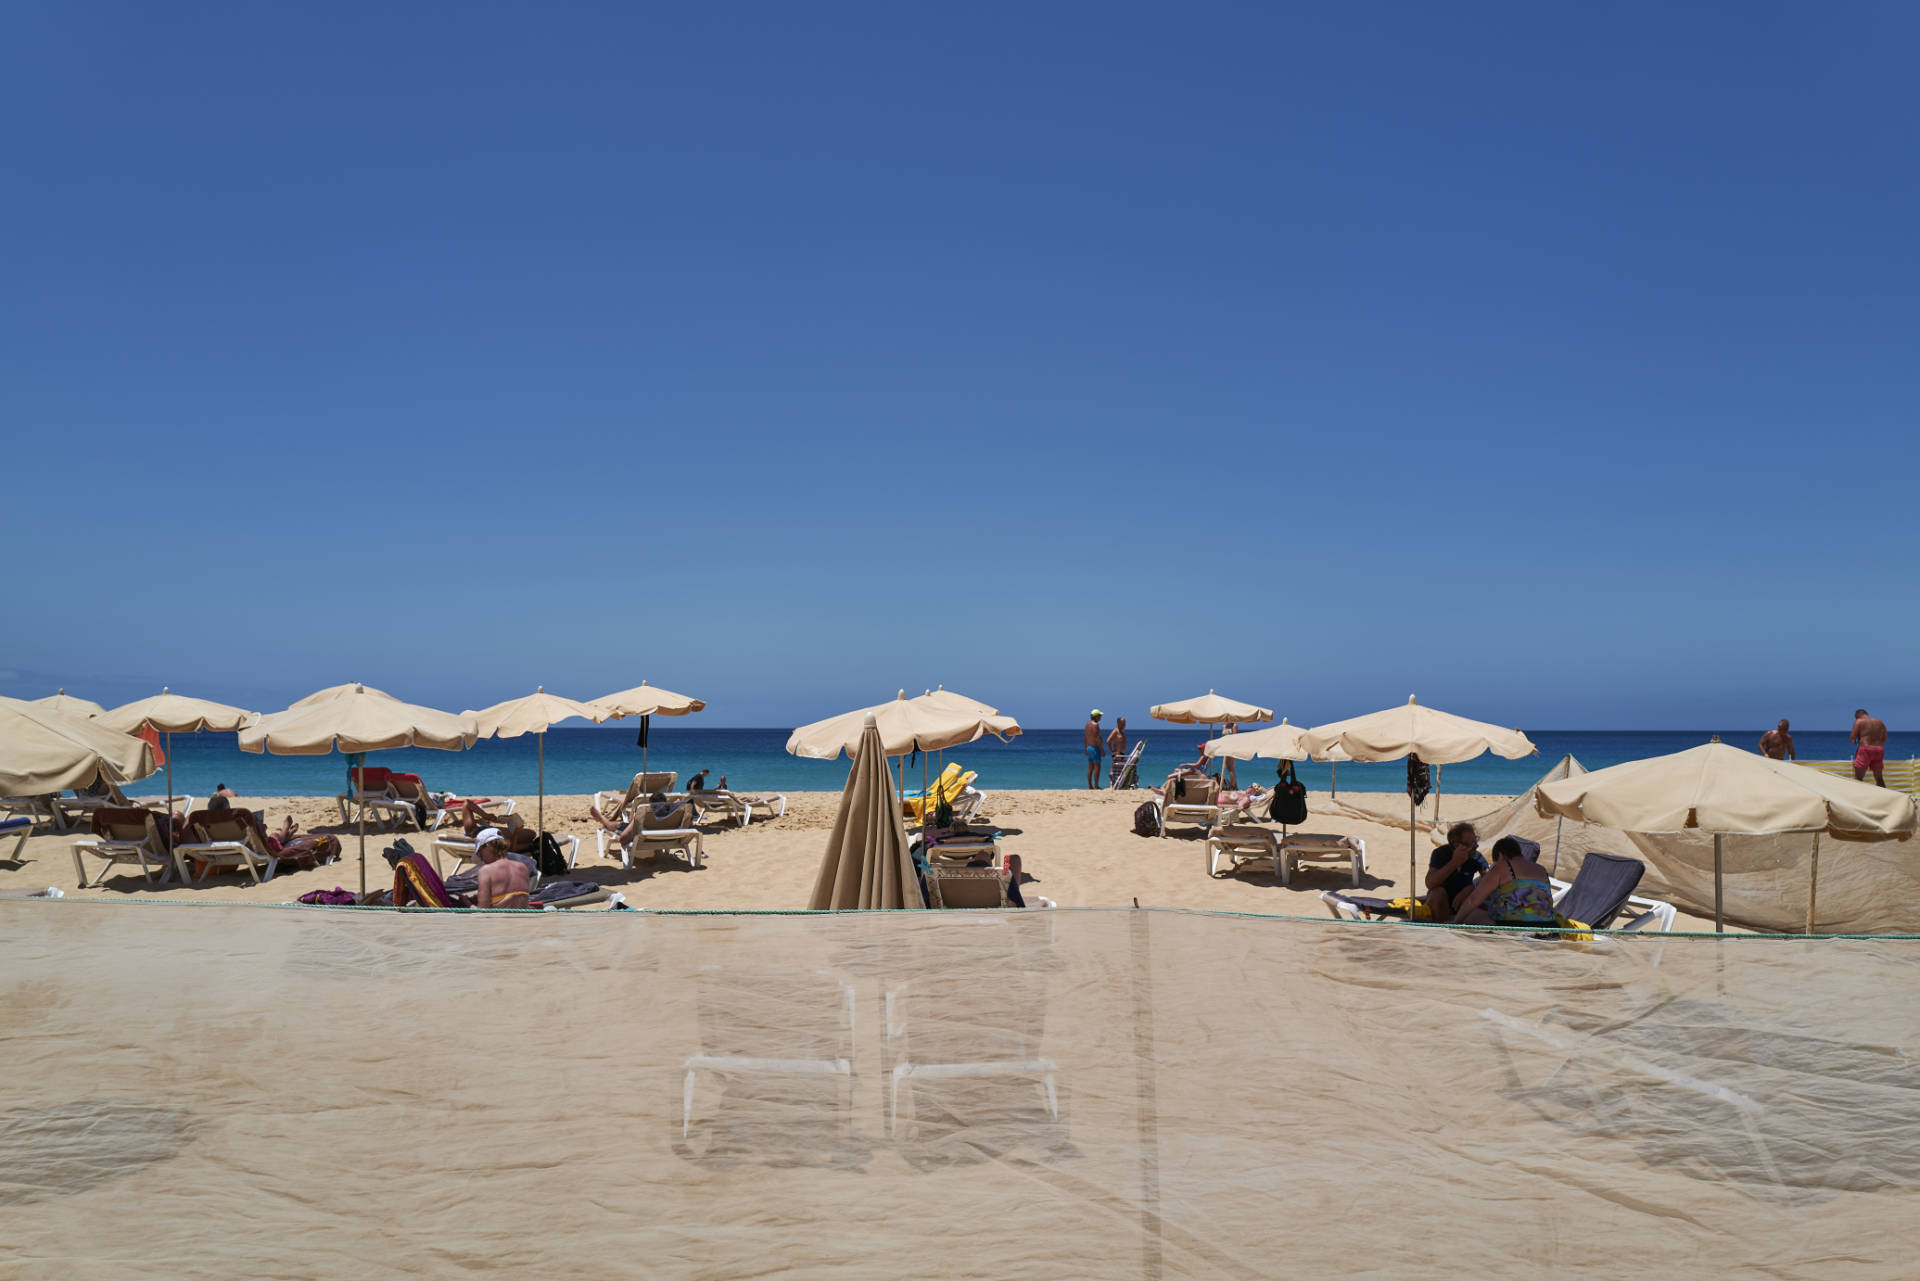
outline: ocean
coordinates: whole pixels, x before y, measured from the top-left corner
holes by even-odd
[[[705,728],[655,723],[650,736],[648,768],[677,770],[683,783],[696,769],[707,768],[714,787],[723,774],[737,791],[839,790],[849,764],[800,759],[784,752],[788,729]],[[1761,729],[1710,731],[1528,731],[1540,754],[1513,762],[1489,757],[1444,767],[1443,786],[1447,793],[1519,793],[1568,752],[1591,769],[1698,746],[1714,736],[1751,751]],[[333,795],[345,787],[345,765],[342,756],[276,756],[241,753],[232,734],[173,735],[174,791],[204,797],[220,782],[245,795]],[[468,794],[531,795],[536,787],[536,739],[528,736],[508,740],[486,739],[464,753],[411,748],[370,754],[367,763],[420,774],[430,788]],[[1081,788],[1086,776],[1080,729],[1029,730],[1007,744],[987,739],[947,754],[977,772],[982,789]],[[548,794],[577,794],[624,787],[641,766],[635,722],[617,722],[608,726],[555,728],[546,735],[545,783]],[[1147,743],[1141,762],[1141,778],[1156,782],[1179,763],[1194,759],[1203,728],[1149,723],[1132,736]],[[1341,791],[1399,791],[1405,786],[1403,763],[1340,765],[1337,780]],[[1845,732],[1795,732],[1796,746],[1802,759],[1838,759],[1852,755]],[[1312,792],[1326,792],[1332,779],[1330,766],[1303,762],[1297,771]],[[1890,735],[1889,759],[1920,755],[1920,732]],[[1274,776],[1274,762],[1258,761],[1240,764],[1239,779],[1266,782]],[[908,766],[909,785],[920,773],[917,761]]]

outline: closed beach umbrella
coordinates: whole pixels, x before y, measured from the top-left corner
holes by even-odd
[[[1817,889],[1818,837],[1823,834],[1842,840],[1908,840],[1920,825],[1914,799],[1907,794],[1830,775],[1787,762],[1776,761],[1716,741],[1683,752],[1625,763],[1537,786],[1534,804],[1541,815],[1579,819],[1632,833],[1659,834],[1699,831],[1714,836],[1715,930],[1723,930],[1722,840],[1724,836],[1808,833],[1814,837],[1814,859],[1810,874],[1809,932]]]
[[[66,716],[35,704],[9,699],[0,701],[0,794],[11,796],[45,796],[68,789],[90,787],[102,777],[117,786],[144,778],[155,772],[151,747],[146,741],[111,729],[94,720]]]
[[[1273,710],[1217,695],[1212,689],[1206,695],[1181,701],[1154,705],[1148,710],[1153,718],[1179,724],[1209,724],[1269,722],[1274,718]]]
[[[639,686],[592,700],[593,704],[606,714],[601,719],[617,719],[632,715],[648,718],[655,716],[683,716],[699,712],[707,706],[703,700],[649,685],[644,680]],[[647,767],[647,758],[650,744],[642,733],[643,774]]]
[[[82,718],[97,717],[106,710],[98,703],[66,694],[62,687],[55,695],[35,700],[24,700],[33,705],[68,716]]]
[[[263,716],[239,732],[240,749],[253,753],[324,755],[336,750],[350,754],[409,747],[461,750],[471,746],[480,735],[474,718],[404,703],[384,693],[356,685],[319,702],[304,700],[281,712]],[[360,893],[366,893],[365,838],[365,806],[359,807]]]
[[[1339,748],[1355,761],[1382,762],[1416,755],[1426,764],[1458,763],[1489,752],[1507,759],[1516,759],[1538,751],[1524,733],[1425,707],[1412,696],[1404,705],[1314,728],[1305,732],[1303,740],[1315,757]],[[1417,876],[1418,839],[1417,803],[1410,792],[1410,858],[1409,897],[1416,902],[1421,898]]]
[[[925,904],[914,870],[899,799],[892,780],[875,714],[864,714],[863,731],[852,753],[853,762],[808,907],[813,910],[924,908]]]
[[[173,793],[171,778],[172,756],[171,735],[176,732],[189,733],[204,731],[233,732],[258,719],[258,713],[208,700],[174,695],[164,686],[160,694],[122,705],[99,715],[98,720],[111,728],[130,735],[148,729],[168,735],[165,754],[169,813],[172,809]]]
[[[480,737],[510,738],[532,733],[538,736],[538,781],[539,793],[536,831],[544,831],[544,734],[554,722],[577,717],[596,722],[607,719],[608,713],[601,707],[546,694],[542,685],[531,695],[501,703],[480,711],[470,711],[463,714],[474,719]]]

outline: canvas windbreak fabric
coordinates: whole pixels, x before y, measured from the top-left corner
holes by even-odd
[[[1920,943],[1605,936],[1584,946],[1417,927],[1114,910],[760,916],[406,913],[66,902],[0,902],[10,1069],[0,1081],[2,1273],[40,1278],[343,1276],[1230,1278],[1297,1276],[1645,1277],[1908,1278],[1920,1197]]]

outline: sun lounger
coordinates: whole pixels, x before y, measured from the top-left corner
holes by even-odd
[[[959,763],[950,763],[943,770],[940,778],[931,785],[924,796],[917,792],[908,792],[902,801],[903,816],[916,822],[923,822],[944,803],[955,807],[957,813],[959,801],[977,777],[977,771],[963,771]]]
[[[362,803],[368,808],[384,816],[383,821],[391,820],[396,830],[402,830],[409,824],[422,831],[428,830],[428,822],[422,815],[433,815],[440,808],[429,795],[420,776],[415,773],[389,773],[385,794],[366,794]]]
[[[1339,835],[1295,832],[1281,838],[1280,880],[1283,885],[1290,885],[1292,877],[1303,862],[1322,863],[1346,863],[1349,867],[1352,885],[1359,886],[1366,869],[1366,848],[1363,838]]]
[[[683,801],[665,818],[654,817],[651,804],[640,804],[633,812],[640,817],[640,828],[620,846],[619,853],[623,866],[630,868],[637,853],[680,852],[694,869],[700,868],[704,857],[703,833],[694,825],[695,817],[691,803]],[[599,833],[599,857],[607,858],[607,845],[615,836],[603,828]]]
[[[1176,774],[1169,777],[1162,791],[1160,805],[1160,833],[1164,838],[1170,823],[1177,821],[1209,828],[1219,821],[1222,808],[1214,802],[1219,790],[1218,780],[1210,777],[1195,777]]]
[[[8,821],[17,818],[26,818],[31,824],[45,820],[57,834],[68,830],[64,815],[56,805],[57,797],[49,795],[0,798],[0,810],[4,810]]]
[[[738,819],[741,827],[749,826],[756,810],[764,814],[770,810],[772,817],[783,817],[788,801],[784,794],[743,794],[730,791],[702,791],[687,794],[687,798],[702,816],[713,813]]]
[[[972,1004],[960,998],[973,996],[954,985],[975,989],[982,980],[973,975],[944,981],[930,978],[886,991],[884,1061],[891,1066],[886,1133],[892,1138],[898,1127],[902,1084],[964,1078],[999,1078],[1032,1080],[1042,1086],[1048,1118],[1057,1124],[1060,1114],[1056,1081],[1059,1066],[1041,1054],[1046,1001],[1029,978],[1018,974],[996,974],[989,980],[999,995],[993,1020],[955,1015]]]
[[[1110,779],[1110,788],[1116,790],[1136,787],[1138,780],[1137,767],[1144,748],[1144,740],[1139,740],[1133,744],[1124,760],[1111,764]]]
[[[672,771],[636,773],[624,792],[604,791],[595,792],[591,803],[610,820],[624,820],[635,802],[649,798],[656,792],[672,795],[678,772]]]
[[[389,798],[389,784],[392,772],[384,767],[357,767],[349,771],[350,789],[348,793],[337,794],[335,799],[339,809],[341,825],[345,826],[351,819],[350,809],[359,807],[371,800]]]
[[[1244,865],[1262,862],[1277,873],[1280,856],[1279,834],[1271,829],[1247,825],[1217,825],[1209,831],[1206,841],[1208,876],[1219,877],[1221,864],[1225,861],[1229,873],[1236,872]]]
[[[434,812],[428,831],[437,831],[446,821],[463,822],[466,804],[470,802],[500,823],[514,815],[517,802],[511,798],[497,799],[490,797],[456,797],[449,795],[441,798]]]
[[[436,869],[440,869],[441,854],[446,854],[454,859],[452,872],[447,876],[458,875],[466,864],[478,862],[474,839],[460,835],[448,834],[433,837],[430,846]],[[580,839],[576,834],[554,837],[567,850],[567,867],[572,870],[577,860]],[[525,856],[534,859],[533,883],[537,886],[540,880],[536,857],[530,853]]]
[[[834,1083],[838,1116],[844,1129],[851,1130],[855,1054],[855,990],[830,972],[756,971],[703,967],[696,976],[696,1005],[701,1051],[684,1062],[682,1139],[690,1135],[699,1073],[817,1079]]]
[[[245,869],[256,884],[272,879],[280,861],[270,850],[256,820],[249,810],[197,810],[189,815],[188,824],[195,840],[175,846],[173,853],[184,883],[201,885],[220,867],[230,866]],[[205,865],[197,879],[189,875],[192,862]]]
[[[1651,928],[1670,933],[1678,913],[1673,905],[1633,894],[1646,870],[1641,860],[1597,852],[1587,853],[1572,883],[1553,880],[1556,910],[1560,915],[1598,929],[1616,928],[1628,931],[1642,931]],[[1625,924],[1615,927],[1613,923],[1629,906],[1638,913]]]
[[[126,797],[117,785],[109,783],[105,794],[98,795],[77,791],[69,797],[54,796],[47,798],[55,817],[57,827],[70,829],[81,825],[81,821],[104,809],[147,808],[166,811],[169,798],[162,795]],[[192,812],[196,798],[186,794],[178,794],[171,798],[173,812]]]
[[[131,808],[107,808],[95,811],[92,820],[94,835],[77,839],[72,844],[71,850],[79,888],[87,888],[88,882],[82,854],[102,859],[107,865],[94,880],[97,885],[114,864],[137,863],[148,884],[164,883],[178,866],[169,848],[167,833],[161,830],[158,817],[150,810]]]
[[[14,843],[11,853],[4,857],[4,861],[17,863],[21,861],[26,841],[34,829],[35,823],[33,817],[20,816],[0,820],[0,844],[9,838],[14,838]]]
[[[1009,893],[1008,873],[994,867],[945,866],[933,861],[925,870],[927,905],[931,909],[1015,908]]]

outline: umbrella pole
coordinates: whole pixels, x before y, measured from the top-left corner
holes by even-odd
[[[1714,866],[1714,908],[1716,933],[1724,933],[1723,894],[1722,873],[1723,835],[1717,832],[1713,836]]]
[[[537,735],[538,765],[537,833],[544,832],[544,731]]]
[[[1337,761],[1332,762],[1332,783],[1330,793],[1330,799],[1337,799]]]
[[[1553,873],[1557,876],[1557,866],[1561,845],[1561,838],[1564,826],[1564,816],[1557,818],[1556,827],[1556,835],[1554,851],[1554,860]]]
[[[1418,843],[1417,802],[1410,797],[1409,898],[1408,921],[1416,919],[1415,908],[1421,898],[1416,887],[1417,853]]]
[[[359,864],[360,894],[363,900],[367,893],[367,886],[365,852],[365,801],[361,799],[358,810]]]
[[[1810,936],[1815,930],[1815,916],[1817,897],[1817,876],[1820,839],[1820,833],[1815,832],[1813,836],[1812,854],[1810,870],[1809,895],[1805,932]]]
[[[171,733],[169,730],[166,737],[166,763],[168,796],[167,805],[168,819],[170,826],[173,810],[172,763]]]
[[[1433,821],[1437,826],[1440,821],[1440,801],[1444,764],[1436,764],[1434,768],[1434,808]]]

